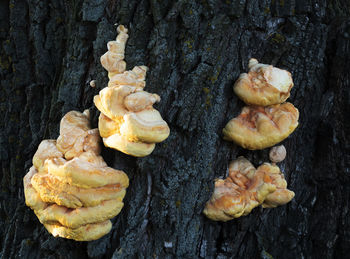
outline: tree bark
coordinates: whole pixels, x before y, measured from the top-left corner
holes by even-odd
[[[0,113],[0,162],[2,173],[0,177],[0,258],[268,258],[347,258],[350,253],[350,121],[350,2],[346,0],[261,0],[201,0],[160,1],[152,0],[90,0],[61,1],[57,0],[1,0],[0,5]],[[106,50],[106,43],[116,37],[116,23],[125,25],[129,30],[125,59],[129,70],[136,65],[149,65],[145,91],[159,94],[162,99],[156,107],[170,126],[172,135],[164,142],[156,145],[155,151],[146,158],[134,158],[111,149],[103,148],[103,155],[108,164],[127,173],[130,181],[122,212],[114,218],[112,231],[101,239],[91,242],[77,242],[51,236],[24,202],[22,179],[31,165],[31,160],[41,140],[58,137],[60,119],[68,111],[90,109],[93,115],[93,126],[97,127],[98,112],[92,102],[93,98],[107,83],[107,74],[99,62],[99,58]],[[268,150],[248,151],[223,140],[221,131],[227,122],[238,114],[244,104],[233,93],[232,87],[239,74],[247,71],[248,60],[252,57],[291,71],[295,85],[289,99],[300,111],[300,127],[283,143],[287,149],[287,159],[280,164],[290,187],[297,194],[289,204],[273,209],[254,209],[251,214],[225,223],[209,221],[202,213],[205,203],[212,195],[214,178],[225,176],[229,161],[243,154],[256,165],[268,160]],[[89,81],[96,79],[96,88],[90,88]]]

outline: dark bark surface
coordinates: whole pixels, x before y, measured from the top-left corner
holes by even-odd
[[[350,2],[346,0],[219,0],[186,1],[126,0],[114,1],[0,0],[0,146],[0,257],[9,258],[273,258],[349,258],[350,248]],[[111,149],[104,148],[103,155],[110,166],[124,170],[131,179],[123,210],[113,221],[113,230],[99,241],[79,242],[52,237],[39,222],[31,209],[25,206],[22,179],[31,165],[31,159],[41,140],[58,136],[60,118],[68,111],[90,109],[93,113],[93,126],[97,126],[98,113],[92,102],[93,96],[107,84],[107,74],[99,62],[99,58],[106,50],[106,42],[116,37],[116,23],[127,25],[130,35],[126,49],[127,68],[144,64],[149,66],[145,91],[159,94],[162,99],[156,107],[171,127],[171,135],[165,142],[158,144],[150,157],[134,158]],[[243,154],[256,165],[268,160],[268,150],[248,151],[223,140],[221,132],[227,121],[238,114],[244,104],[233,94],[232,85],[241,73],[246,71],[249,57],[287,69],[292,73],[295,85],[289,100],[300,110],[300,127],[283,143],[287,149],[287,159],[281,164],[290,188],[297,194],[290,204],[274,209],[255,209],[247,216],[224,223],[209,221],[202,213],[205,203],[212,194],[214,178],[225,176],[229,161]],[[91,88],[88,82],[96,78],[96,88]]]

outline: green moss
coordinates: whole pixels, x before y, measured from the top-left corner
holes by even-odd
[[[193,13],[193,12],[190,8],[189,13],[191,16]]]
[[[208,94],[210,91],[211,90],[207,87],[203,87],[202,89],[205,94]]]
[[[279,3],[281,7],[283,7],[285,3],[284,0],[280,0]]]
[[[285,37],[282,35],[278,33],[277,33],[270,39],[274,42],[277,43],[281,43],[285,41]]]
[[[189,49],[192,49],[193,45],[192,47],[193,40],[189,40],[185,41],[185,43]]]
[[[265,7],[264,12],[265,14],[269,14],[270,12],[270,8],[269,7]]]
[[[175,203],[177,208],[180,208],[181,204],[181,201],[179,200],[177,200],[176,203]]]
[[[210,93],[210,89],[207,87],[203,87],[202,89],[205,94],[206,94],[206,97],[205,104],[207,110],[211,105],[211,103],[212,95]]]
[[[211,82],[214,84],[217,80],[220,73],[220,69],[218,69],[216,73],[214,73],[216,74],[211,77],[210,78]]]
[[[211,103],[212,95],[208,94],[206,98],[206,103],[205,101],[206,109],[208,109],[211,105]]]
[[[10,62],[9,62],[8,58],[4,58],[0,56],[0,68],[5,69],[3,70],[8,70],[10,66]]]
[[[205,107],[207,110],[210,106],[211,108],[211,101],[213,97],[210,93],[210,89],[207,87],[203,87],[202,89],[205,94],[206,94]]]
[[[9,6],[10,9],[13,9],[14,8],[14,4],[12,3],[10,3]]]
[[[273,256],[264,250],[262,252],[262,257],[266,259],[273,259]]]

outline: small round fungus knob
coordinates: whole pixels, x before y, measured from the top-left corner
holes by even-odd
[[[269,155],[270,160],[274,163],[276,163],[280,162],[284,160],[286,156],[286,150],[284,146],[285,145],[279,145],[281,146],[276,146],[272,148],[271,149]]]
[[[252,57],[249,61],[248,65],[249,69],[253,67],[254,66],[259,63],[257,59],[253,58]]]
[[[89,83],[92,88],[96,87],[96,81],[95,80],[91,80],[90,83]]]

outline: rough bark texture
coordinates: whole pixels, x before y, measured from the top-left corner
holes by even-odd
[[[122,0],[118,1],[2,0],[0,4],[0,113],[0,162],[2,173],[0,177],[0,257],[7,258],[239,258],[348,258],[350,251],[350,73],[350,2],[346,0],[223,0],[181,1],[161,0]],[[125,24],[130,30],[126,51],[127,68],[144,64],[149,66],[146,90],[161,95],[162,101],[156,106],[170,126],[172,135],[158,146],[150,156],[143,158],[134,158],[111,149],[104,149],[103,155],[110,166],[127,171],[131,181],[125,200],[125,207],[114,220],[111,233],[97,241],[79,242],[51,237],[24,202],[22,179],[31,165],[31,159],[41,140],[58,137],[59,121],[66,111],[91,109],[96,127],[98,113],[91,99],[107,84],[107,74],[99,63],[99,58],[106,50],[106,43],[117,35],[115,23]],[[225,175],[229,161],[244,154],[256,165],[268,160],[268,150],[250,152],[223,140],[221,130],[230,119],[238,114],[243,104],[233,93],[232,85],[241,72],[246,71],[249,57],[287,69],[292,73],[295,84],[289,100],[300,110],[300,126],[283,144],[287,147],[288,157],[281,165],[290,187],[296,194],[292,202],[276,209],[254,209],[250,215],[225,223],[209,221],[201,212],[212,192],[214,179]],[[89,87],[90,79],[96,79],[97,88]]]

